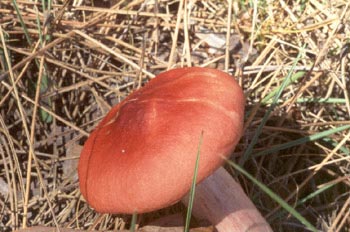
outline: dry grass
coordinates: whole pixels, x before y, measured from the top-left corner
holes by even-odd
[[[244,89],[247,99],[245,133],[235,153],[244,158],[232,158],[247,171],[285,201],[310,223],[321,231],[350,231],[350,195],[350,106],[349,93],[350,89],[349,66],[350,11],[348,1],[343,0],[327,1],[306,0],[292,1],[228,1],[212,0],[166,1],[162,0],[144,1],[70,1],[52,0],[52,5],[43,7],[42,1],[14,0],[0,0],[0,231],[9,231],[23,226],[42,225],[101,230],[129,228],[131,217],[123,215],[99,215],[89,208],[80,196],[75,167],[79,156],[75,144],[83,144],[88,134],[112,106],[160,72],[171,68],[183,66],[206,66],[225,70],[235,75]],[[239,179],[253,201],[276,231],[305,231],[304,224],[286,211],[260,188],[241,175]],[[141,226],[161,216],[186,210],[179,204],[173,207],[139,217],[138,222]]]

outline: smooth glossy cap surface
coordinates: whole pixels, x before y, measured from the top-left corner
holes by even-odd
[[[86,142],[82,151],[78,168],[81,192],[89,204],[98,212],[111,213],[143,213],[166,207],[177,202],[189,191],[193,177],[198,147],[202,131],[203,135],[197,179],[199,182],[208,176],[223,163],[223,158],[230,155],[242,135],[244,104],[244,96],[242,90],[233,77],[221,71],[213,69],[192,67],[176,69],[162,73],[153,79],[142,88],[128,96],[124,101],[113,107],[107,115],[92,133]]]

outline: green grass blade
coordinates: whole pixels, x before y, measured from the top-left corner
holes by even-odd
[[[279,151],[285,149],[303,144],[308,142],[317,140],[347,129],[350,129],[350,125],[345,125],[339,127],[330,129],[313,135],[308,136],[285,143],[277,145],[263,151],[254,154],[254,157],[257,157],[265,155]]]
[[[32,41],[27,28],[25,24],[20,11],[18,7],[18,5],[16,1],[17,0],[12,0],[14,8],[15,8],[17,15],[18,18],[22,27],[27,41],[30,46],[32,45]]]
[[[40,94],[45,93],[48,91],[49,87],[49,79],[47,70],[48,70],[47,66],[44,62],[42,77],[40,85]],[[41,46],[44,46],[44,37],[41,24],[39,15],[39,11],[37,7],[35,7],[36,13],[36,19],[37,27],[39,34],[39,39]],[[46,123],[51,123],[53,119],[51,115],[45,111],[41,109],[39,109],[39,116],[41,120],[42,121]],[[51,108],[52,104],[50,99],[46,99],[41,102],[41,104],[44,104],[50,108]],[[38,60],[36,59],[35,58],[35,62],[38,68],[39,69],[40,69],[40,65]],[[43,4],[43,10],[45,7],[44,2]]]
[[[37,7],[34,7],[36,12],[36,22],[39,35],[39,40],[42,47],[43,45],[43,35],[41,25],[39,13],[39,9],[38,11]]]
[[[264,192],[275,201],[284,209],[293,216],[297,219],[303,224],[310,230],[313,231],[318,231],[313,225],[298,212],[280,197],[277,195],[275,193],[262,183],[257,180],[251,175],[238,165],[235,163],[229,160],[226,161],[235,169],[241,173],[245,176],[261,189]]]
[[[304,45],[301,49],[292,66],[287,76],[284,80],[281,86],[278,88],[273,100],[273,102],[270,106],[265,114],[254,135],[251,142],[242,156],[239,162],[242,167],[246,161],[250,158],[254,147],[257,142],[262,130],[266,123],[269,118],[270,115],[274,109],[277,103],[277,102],[286,86],[290,81],[292,74],[295,69],[296,66],[302,55],[306,45]]]
[[[296,205],[298,206],[313,198],[322,193],[328,189],[338,184],[336,183],[331,183],[327,185],[322,188],[319,189],[305,197],[299,200]]]
[[[309,98],[305,97],[307,98],[298,98],[296,101],[296,103],[317,103],[334,104],[346,104],[346,99],[342,98]],[[266,104],[271,104],[273,100],[269,99],[261,103]],[[278,103],[283,103],[283,101],[281,100],[279,100]]]
[[[46,10],[46,7],[45,0],[42,0],[42,5],[41,3],[43,12],[47,11]],[[48,2],[48,4],[49,4],[49,3]]]
[[[346,99],[342,98],[300,98],[295,102],[300,103],[319,103],[336,104],[346,104]]]
[[[15,8],[17,15],[18,18],[22,27],[27,41],[30,47],[31,45],[32,47],[32,41],[30,36],[26,25],[22,17],[20,10],[16,1],[17,0],[12,0],[14,8]],[[49,83],[47,72],[46,73],[47,67],[45,63],[44,66],[45,71],[44,69],[42,80],[40,84],[40,92],[44,94],[47,90],[49,85],[48,81]],[[51,123],[53,119],[51,115],[45,111],[41,109],[39,109],[39,116],[41,120],[47,123]],[[38,32],[39,30],[39,36],[41,44],[42,46],[43,44],[43,36],[40,23],[39,15],[37,12],[37,19],[36,17]],[[40,66],[39,63],[37,59],[35,59],[35,63],[39,70]],[[50,100],[49,100],[45,102],[45,105],[51,106],[52,105]],[[33,92],[35,92],[36,85],[35,87],[33,83]]]
[[[135,232],[136,230],[137,217],[137,213],[135,213],[137,212],[133,213],[131,221],[130,232]]]
[[[314,198],[318,195],[329,189],[334,186],[338,184],[336,183],[331,183],[319,189],[314,192],[311,193],[307,196],[297,201],[296,206],[299,206],[303,204],[307,201]],[[285,216],[286,213],[289,213],[285,211],[278,213],[271,219],[272,221],[277,219],[282,220],[282,217]]]
[[[335,148],[338,144],[337,142],[332,139],[328,137],[324,137],[326,138],[322,138],[323,141],[331,146]],[[346,146],[342,146],[338,149],[342,152],[348,156],[350,155],[350,151]]]
[[[300,71],[294,74],[289,78],[287,78],[285,79],[286,83],[285,82],[285,87],[291,84],[299,79],[304,76],[306,72],[304,71]],[[271,100],[280,90],[282,86],[276,88],[267,95],[261,102],[263,104],[267,104],[272,102]],[[294,65],[289,72],[292,71],[295,67]]]
[[[202,144],[203,137],[203,133],[202,131],[200,138],[197,153],[196,161],[195,165],[194,174],[190,191],[189,196],[189,200],[186,218],[186,221],[184,231],[187,232],[189,231],[189,229],[191,217],[195,192],[196,183],[198,170],[200,157],[200,153]]]

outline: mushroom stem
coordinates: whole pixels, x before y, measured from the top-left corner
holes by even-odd
[[[194,216],[200,219],[205,219],[211,222],[219,232],[240,232],[244,231],[255,232],[270,232],[272,229],[245,193],[241,187],[224,168],[221,167],[209,177],[196,186],[195,197],[193,204],[193,210],[192,212]],[[189,197],[187,194],[182,200],[183,203],[187,205]]]

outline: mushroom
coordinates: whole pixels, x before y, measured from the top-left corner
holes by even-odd
[[[182,199],[189,191],[193,177],[199,142],[201,138],[199,169],[197,173],[197,183],[201,182],[221,166],[225,157],[229,157],[241,137],[243,124],[244,108],[244,96],[242,90],[232,76],[214,69],[193,67],[174,69],[160,74],[149,82],[142,88],[134,92],[119,104],[113,107],[88,138],[81,153],[78,170],[81,193],[92,208],[99,212],[106,213],[124,213],[129,214],[151,212],[171,205]],[[222,191],[232,190],[235,195],[228,199],[220,199],[224,204],[236,200],[239,207],[225,210],[232,215],[236,213],[240,218],[234,222],[246,225],[237,227],[249,229],[261,224],[266,230],[258,231],[271,231],[269,226],[232,177],[229,177],[228,186],[218,186],[224,187]],[[211,182],[216,183],[216,179],[228,174],[221,170],[199,186],[197,194],[201,196],[206,192],[201,186],[210,191]],[[206,218],[217,225],[224,219],[225,215],[213,212],[220,218]],[[204,204],[195,199],[194,212]],[[211,214],[209,210],[206,216]]]

